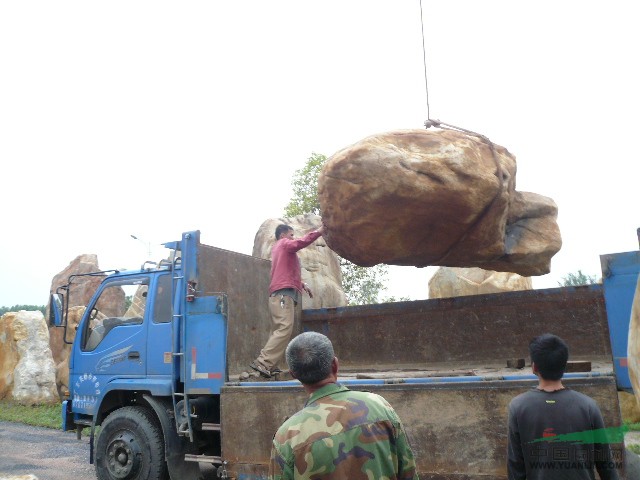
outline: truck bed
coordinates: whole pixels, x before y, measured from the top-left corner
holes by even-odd
[[[477,378],[467,376],[406,378],[399,382],[388,379],[364,379],[353,376],[341,376],[340,381],[351,389],[372,391],[383,396],[393,405],[403,422],[416,457],[418,471],[421,479],[454,480],[506,480],[507,405],[512,398],[538,384],[531,376],[522,371],[518,380]],[[232,422],[235,428],[223,430],[223,458],[229,462],[228,469],[234,478],[259,478],[267,475],[271,440],[277,428],[289,416],[303,407],[307,396],[297,381],[228,384],[223,389],[221,400],[222,423]],[[600,406],[607,426],[621,425],[615,378],[603,372],[593,372],[587,375],[579,373],[569,374],[564,385],[593,397]],[[622,452],[623,444],[612,447]]]
[[[590,371],[566,373],[565,384],[594,398],[600,406],[607,426],[619,426],[621,421],[602,286],[587,286],[374,305],[302,311],[300,330],[320,331],[331,338],[340,362],[340,381],[350,388],[373,391],[382,395],[394,406],[404,423],[417,458],[418,471],[422,479],[457,480],[506,479],[507,405],[512,398],[537,384],[528,363],[528,342],[540,333],[551,332],[563,337],[570,347],[570,360],[590,363]],[[231,422],[239,427],[224,431],[222,440],[223,456],[229,463],[229,469],[235,477],[266,475],[271,441],[275,431],[284,419],[303,407],[306,397],[299,383],[284,376],[281,381],[264,381],[255,377],[243,382],[231,374],[221,396],[222,423]],[[527,367],[520,369],[507,367],[507,360],[526,359]],[[253,432],[249,437],[240,432]]]

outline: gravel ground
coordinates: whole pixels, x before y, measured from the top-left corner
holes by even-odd
[[[59,430],[28,426],[23,424],[0,421],[0,477],[34,474],[39,480],[96,480],[94,466],[89,464],[89,452],[88,437],[84,437],[78,442],[75,432],[63,432]]]
[[[30,426],[17,423],[0,421],[0,479],[8,477],[33,474],[40,480],[96,480],[94,466],[89,464],[89,450],[88,437],[83,436],[81,440],[77,441],[75,432],[62,432],[58,430]],[[640,479],[640,458],[629,451],[627,455],[628,480],[635,480]],[[625,444],[640,444],[640,432],[628,432],[625,437]],[[207,473],[206,478],[215,478],[213,471]]]

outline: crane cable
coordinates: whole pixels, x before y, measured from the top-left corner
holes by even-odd
[[[423,15],[422,0],[419,0],[420,9],[421,27],[422,38],[423,58],[425,85],[427,113],[427,120],[423,123],[426,129],[433,127],[444,129],[455,130],[465,134],[479,138],[485,142],[489,147],[492,153],[497,169],[498,173],[501,173],[501,166],[498,162],[493,142],[487,137],[476,132],[442,122],[440,120],[432,119],[430,117],[429,92],[428,85],[427,65],[426,58],[425,33]]]
[[[426,62],[426,53],[425,42],[424,25],[422,4],[422,0],[419,1],[420,7],[421,28],[422,36],[423,62],[424,68],[425,87],[426,95],[427,118],[429,119],[430,115],[429,97],[428,84],[427,67]],[[426,121],[425,124],[426,127]]]
[[[424,72],[427,113],[427,120],[423,123],[426,129],[432,127],[457,131],[478,138],[489,147],[494,162],[496,167],[495,175],[498,182],[498,187],[496,193],[492,199],[478,215],[473,221],[468,229],[434,262],[429,263],[432,265],[442,265],[452,252],[459,245],[478,227],[482,220],[486,217],[493,207],[502,196],[505,187],[504,183],[508,179],[499,160],[494,143],[487,137],[476,132],[448,124],[435,119],[430,118],[429,94],[425,42],[425,33],[423,15],[422,0],[419,0],[421,24]]]
[[[433,119],[430,118],[429,89],[428,84],[425,38],[425,32],[423,15],[422,0],[419,0],[421,24],[422,41],[423,57],[424,73],[427,114],[427,119],[424,123],[425,128],[428,129],[432,127],[455,130],[473,136],[477,137],[485,141],[490,147],[493,152],[493,144],[487,137],[478,133],[459,127],[444,123],[439,120]]]

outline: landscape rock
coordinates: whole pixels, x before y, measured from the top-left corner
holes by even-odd
[[[540,275],[550,272],[550,259],[561,248],[561,238],[556,220],[558,208],[552,199],[533,193],[515,191],[516,159],[505,148],[482,138],[455,131],[400,130],[368,137],[336,153],[328,159],[319,177],[318,190],[323,222],[327,228],[326,243],[336,253],[360,266],[371,266],[382,263],[394,265],[469,267],[517,273],[523,276]]]
[[[14,371],[19,359],[19,355],[14,334],[13,322],[15,318],[16,313],[7,313],[0,317],[0,399],[9,398],[13,384],[13,379]]]
[[[346,297],[342,288],[342,280],[338,256],[327,247],[323,237],[319,237],[314,243],[298,252],[301,265],[302,281],[308,284],[313,294],[312,299],[305,292],[302,296],[302,309],[325,308],[343,306],[347,304]],[[253,251],[253,255],[265,259],[271,260],[271,250],[275,242],[275,229],[280,224],[287,224],[294,228],[294,238],[299,238],[309,232],[320,228],[322,220],[318,215],[306,214],[290,218],[269,219],[262,223],[255,237]],[[269,293],[265,291],[265,302]]]
[[[72,347],[77,331],[78,326],[86,309],[84,306],[74,306],[69,309],[67,320],[68,324],[66,339],[69,343],[63,343],[56,348],[57,356],[53,356],[55,364],[56,384],[60,399],[64,398],[65,393],[69,391],[69,366],[68,362]],[[58,329],[60,334],[56,342],[62,339],[63,329]]]
[[[51,293],[56,293],[58,288],[69,283],[69,278],[73,275],[83,275],[93,273],[100,272],[97,255],[93,254],[81,254],[71,261],[67,267],[53,277],[50,289]],[[68,306],[86,306],[105,276],[81,276],[73,279],[72,282],[71,294],[67,296]],[[110,311],[104,311],[108,315],[115,315],[121,305],[120,299],[115,299],[114,305]]]
[[[633,390],[638,403],[640,405],[640,277],[639,277],[634,296],[632,307],[629,330],[628,341],[628,364],[629,374]]]
[[[69,303],[69,320],[70,324],[66,331],[66,340],[72,342],[75,335],[75,328],[80,320],[85,308],[79,310],[72,307],[86,307],[100,284],[104,280],[104,276],[79,276],[72,280],[71,294],[65,298]],[[58,392],[62,395],[64,388],[68,386],[68,359],[71,346],[64,342],[65,329],[51,326],[49,332],[51,352],[56,366],[56,375]],[[97,255],[93,254],[83,254],[78,256],[64,269],[52,278],[50,293],[56,293],[59,287],[68,284],[70,276],[100,272]],[[124,314],[125,294],[122,289],[109,289],[108,294],[101,299],[101,311],[108,316],[116,316]],[[46,315],[50,314],[48,305]]]
[[[56,388],[55,373],[55,368],[49,345],[49,335],[43,314],[39,311],[23,311],[17,312],[9,312],[0,317],[0,349],[2,360],[0,367],[0,398],[7,398],[25,405],[53,403],[57,403],[59,399]]]
[[[515,273],[490,271],[478,268],[444,267],[440,266],[429,281],[429,298],[445,298],[463,296],[506,292],[533,289],[531,277],[523,277]]]
[[[640,405],[634,394],[622,391],[618,391],[618,395],[622,420],[629,423],[636,423],[640,422]]]

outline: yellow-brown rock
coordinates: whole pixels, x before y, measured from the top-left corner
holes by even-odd
[[[623,391],[619,391],[618,394],[621,415],[624,422],[635,423],[640,422],[640,407],[639,403],[634,394],[625,392]]]
[[[74,278],[71,293],[67,298],[69,309],[69,326],[66,331],[66,340],[71,343],[75,335],[75,328],[81,319],[82,314],[104,277],[100,276],[79,276]],[[58,391],[61,396],[68,385],[68,361],[70,346],[64,342],[65,329],[51,326],[49,330],[49,339],[51,351],[56,367],[56,378]],[[96,254],[83,254],[78,256],[65,268],[52,279],[51,286],[51,293],[57,293],[58,287],[68,284],[70,276],[99,272],[98,260]],[[124,314],[125,294],[121,289],[109,289],[106,299],[101,299],[101,311],[108,316],[118,316]]]
[[[560,250],[561,240],[556,218],[558,209],[552,199],[535,194],[515,191],[516,160],[505,148],[481,138],[454,131],[402,130],[371,136],[334,154],[326,163],[319,178],[318,190],[323,222],[329,231],[325,237],[327,245],[341,256],[360,266],[371,266],[381,263],[394,265],[472,267],[517,273],[523,276],[540,275],[549,273],[551,257]]]
[[[0,317],[0,400],[10,396],[11,390],[13,383],[13,373],[18,362],[19,356],[14,335],[13,321],[15,317],[15,313],[9,312]]]
[[[72,344],[62,342],[63,335],[63,330],[61,327],[56,333],[60,334],[56,337],[56,342],[61,342],[56,349],[56,356],[53,357],[55,362],[56,374],[56,384],[59,396],[62,400],[69,387],[69,366],[68,362],[72,346]],[[82,306],[76,306],[69,309],[67,320],[68,324],[66,339],[69,342],[73,342],[80,322],[86,308]]]
[[[515,273],[490,271],[478,268],[444,267],[440,267],[429,280],[429,298],[445,298],[463,296],[506,292],[532,289],[532,282],[530,277],[523,277]]]
[[[639,404],[640,404],[640,279],[639,277],[634,296],[629,327],[628,344],[628,361],[629,375],[634,393]]]
[[[27,405],[58,402],[58,397],[55,385],[55,369],[49,346],[49,335],[43,315],[40,311],[22,311],[16,312],[9,312],[0,317],[0,353],[2,360],[0,364],[0,398],[8,398],[19,403]]]

